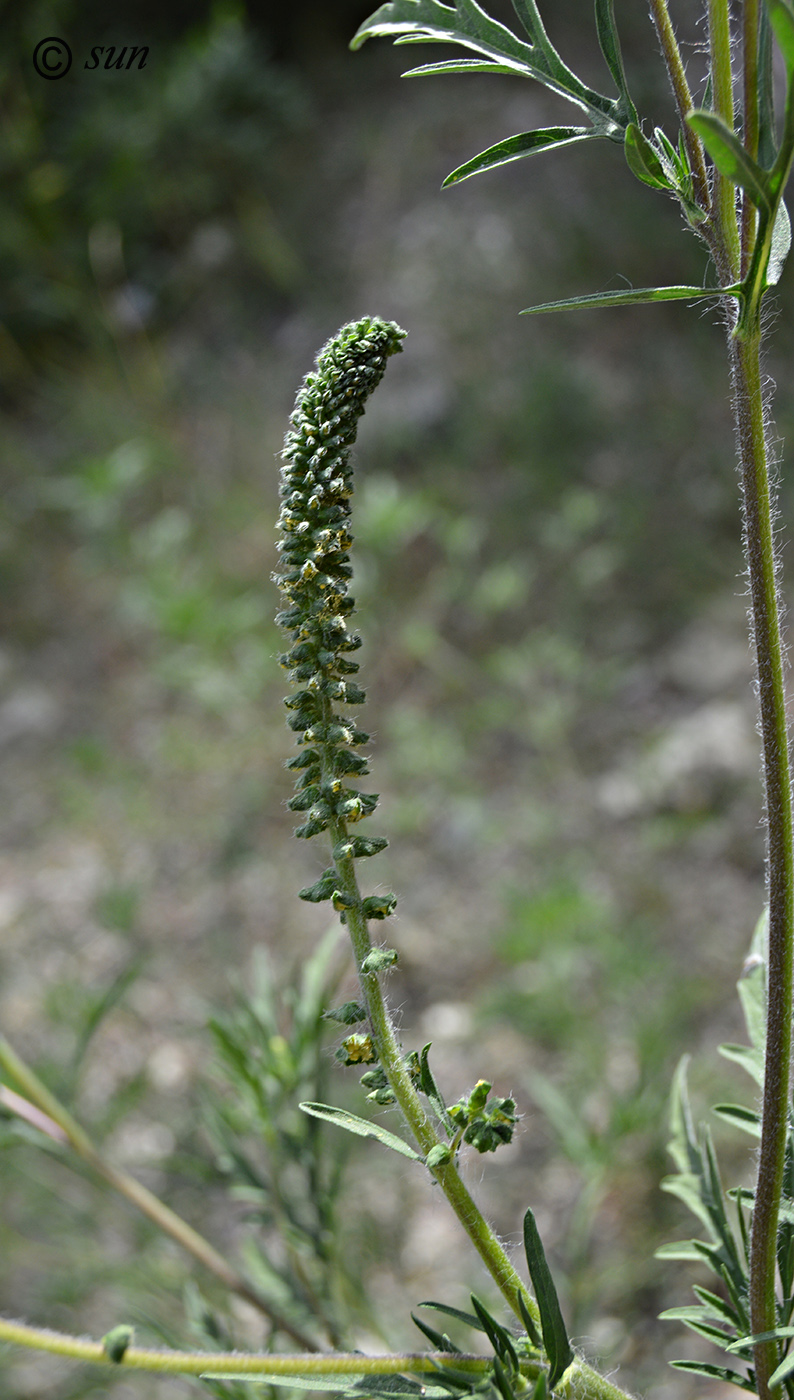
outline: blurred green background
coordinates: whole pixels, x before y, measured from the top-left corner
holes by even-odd
[[[514,1146],[466,1171],[502,1236],[518,1248],[523,1209],[535,1209],[575,1341],[650,1400],[679,1400],[693,1385],[664,1366],[668,1356],[714,1355],[655,1316],[689,1297],[684,1269],[652,1260],[659,1242],[693,1230],[678,1204],[661,1193],[669,1080],[681,1053],[691,1050],[697,1102],[745,1092],[714,1047],[743,1036],[733,987],[763,899],[761,800],[725,359],[713,312],[674,305],[526,320],[521,307],[582,291],[703,279],[705,258],[671,206],[636,183],[609,142],[516,164],[440,193],[447,171],[502,136],[570,118],[560,102],[519,80],[483,76],[401,81],[401,54],[374,42],[352,56],[346,44],[370,8],[350,0],[113,6],[66,1],[3,9],[2,92],[0,615],[0,1015],[4,1032],[66,1098],[112,1158],[139,1175],[232,1254],[246,1226],[229,1204],[199,1117],[212,1047],[205,1025],[264,944],[277,988],[288,987],[325,929],[324,912],[295,898],[322,868],[322,852],[292,840],[273,569],[279,450],[297,386],[320,345],[343,322],[370,313],[394,318],[410,332],[359,432],[355,569],[379,811],[372,828],[391,837],[372,877],[401,896],[392,936],[402,955],[392,989],[407,1047],[434,1040],[437,1075],[453,1100],[482,1075],[516,1097],[524,1117]],[[192,1267],[121,1204],[9,1132],[3,1140],[0,1311],[99,1337],[119,1320],[163,1319],[187,1345],[179,1296]],[[357,1333],[361,1347],[417,1346],[408,1308],[429,1295],[459,1307],[489,1287],[426,1183],[365,1142],[351,1151],[341,1209],[355,1272],[382,1327]],[[3,1392],[13,1400],[158,1399],[199,1391],[196,1383],[108,1375],[6,1350],[0,1356]],[[618,5],[627,69],[640,111],[673,127],[645,6]],[[588,3],[557,0],[548,23],[565,56],[598,86],[604,82]],[[769,351],[778,433],[791,440],[794,340],[784,315]],[[92,45],[148,44],[144,71],[85,71]],[[68,38],[75,62],[62,81],[39,79],[30,56],[46,35]],[[357,1086],[331,1070],[329,1093],[362,1112]],[[262,1327],[238,1307],[235,1318],[245,1345],[262,1345]],[[738,1179],[750,1163],[728,1138],[726,1169]],[[685,36],[694,46],[698,5],[678,6]],[[794,503],[783,469],[782,518]]]

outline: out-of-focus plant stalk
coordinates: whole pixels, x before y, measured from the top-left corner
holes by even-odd
[[[318,1351],[317,1343],[261,1296],[206,1239],[140,1182],[104,1159],[80,1125],[4,1038],[0,1037],[0,1068],[13,1079],[35,1107],[52,1121],[70,1147],[98,1176],[151,1220],[155,1225],[179,1244],[229,1289],[244,1299],[299,1345],[311,1351]],[[15,1107],[10,1099],[7,1106]]]

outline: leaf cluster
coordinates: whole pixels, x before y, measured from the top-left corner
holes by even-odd
[[[303,1328],[319,1328],[337,1344],[341,1336],[340,1293],[351,1301],[361,1293],[345,1264],[339,1238],[338,1208],[344,1155],[328,1141],[315,1120],[295,1110],[296,1099],[319,1096],[325,1085],[327,1062],[322,1046],[324,1007],[334,975],[332,966],[339,936],[328,936],[304,966],[298,986],[277,996],[272,971],[263,950],[258,952],[247,988],[239,991],[232,1010],[210,1021],[218,1087],[207,1100],[206,1121],[219,1166],[232,1198],[243,1204],[250,1226],[246,1263],[262,1295]]]
[[[478,55],[474,58],[459,58],[426,64],[409,70],[404,76],[422,76],[446,73],[495,73],[534,79],[572,103],[587,115],[589,126],[556,126],[520,133],[493,145],[450,173],[444,184],[453,185],[477,173],[539,152],[601,137],[622,143],[627,126],[637,121],[637,113],[627,87],[611,0],[596,0],[596,24],[601,50],[620,95],[613,99],[589,87],[566,64],[550,40],[534,0],[512,0],[517,17],[527,38],[519,38],[511,29],[490,17],[475,0],[457,0],[453,7],[436,0],[390,0],[361,25],[350,46],[356,50],[370,37],[393,37],[395,44],[433,43],[454,44]]]
[[[794,1356],[791,1352],[794,1311],[794,1119],[789,1119],[782,1201],[777,1238],[777,1263],[782,1292],[777,1304],[778,1326],[762,1336],[752,1335],[749,1306],[749,1255],[754,1193],[743,1187],[724,1189],[713,1143],[707,1124],[695,1131],[687,1088],[687,1060],[683,1060],[676,1073],[671,1098],[672,1139],[668,1147],[678,1170],[662,1183],[663,1189],[679,1197],[707,1230],[707,1239],[689,1239],[660,1247],[656,1257],[704,1263],[717,1278],[719,1292],[695,1285],[696,1304],[667,1309],[661,1317],[680,1322],[726,1351],[730,1357],[747,1363],[745,1375],[729,1367],[690,1361],[673,1361],[676,1368],[719,1379],[754,1393],[753,1345],[762,1339],[779,1341],[779,1364],[771,1383],[784,1385],[789,1396],[794,1390]],[[764,1077],[766,982],[767,970],[765,952],[766,916],[759,921],[738,988],[750,1045],[721,1045],[720,1054],[743,1068],[760,1088]],[[756,1139],[761,1134],[758,1112],[742,1105],[721,1103],[714,1107],[714,1114]]]

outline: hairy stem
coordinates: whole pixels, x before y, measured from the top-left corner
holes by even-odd
[[[136,1179],[105,1160],[76,1120],[5,1040],[0,1037],[0,1068],[14,1080],[45,1120],[36,1122],[50,1137],[66,1143],[98,1176],[151,1220],[156,1226],[180,1245],[230,1290],[243,1298],[298,1344],[310,1351],[318,1351],[317,1343],[277,1310],[253,1288],[206,1239]],[[11,1094],[4,1103],[22,1116],[34,1121],[24,1108],[25,1100]]]
[[[404,1060],[384,998],[378,974],[361,970],[372,948],[367,921],[363,913],[353,857],[335,860],[340,890],[349,897],[353,906],[345,913],[370,1023],[373,1043],[396,1100],[420,1150],[425,1156],[441,1142],[432,1121],[419,1098]],[[453,1162],[434,1168],[434,1175],[456,1215],[513,1312],[521,1319],[519,1296],[535,1321],[539,1323],[539,1312],[521,1279],[467,1190]],[[333,848],[344,842],[348,834],[345,822],[335,817],[328,827]]]
[[[732,131],[734,127],[734,102],[729,11],[727,0],[709,0],[708,11],[710,66],[713,88],[713,100],[714,110]],[[740,264],[740,245],[736,206],[736,186],[715,167],[712,172],[714,213],[724,250],[725,265],[719,268],[722,286],[734,282],[738,276]]]
[[[759,0],[744,0],[741,17],[742,29],[742,98],[743,144],[753,159],[757,159],[759,146],[759,115],[758,94],[759,72]],[[741,277],[747,276],[757,223],[757,210],[744,191],[742,201],[741,234]]]
[[[472,1373],[473,1379],[488,1372],[492,1357],[431,1353],[366,1356],[359,1352],[318,1356],[233,1352],[183,1352],[174,1350],[141,1348],[130,1344],[119,1363],[111,1361],[102,1343],[0,1318],[0,1340],[78,1360],[153,1372],[200,1375],[208,1373],[255,1376],[340,1376],[392,1375],[404,1373],[437,1373],[439,1368],[454,1363],[455,1368]],[[539,1363],[521,1360],[521,1371],[528,1378],[534,1378],[540,1370]]]
[[[771,498],[760,367],[760,326],[753,335],[730,339],[734,404],[742,485],[745,536],[757,670],[767,817],[767,873],[769,918],[767,1037],[761,1134],[750,1252],[750,1307],[753,1334],[768,1331],[776,1326],[775,1274],[777,1231],[784,1167],[790,1076],[792,1017],[792,917],[794,910],[794,847],[789,742],[785,698],[783,650],[781,640],[781,607],[776,577]],[[769,1400],[768,1380],[777,1363],[777,1347],[773,1340],[755,1345],[756,1384],[761,1400]]]
[[[709,183],[701,140],[687,123],[686,119],[694,106],[680,51],[665,0],[650,0],[650,8],[675,100],[692,175],[693,193],[696,203],[707,213],[710,208]]]

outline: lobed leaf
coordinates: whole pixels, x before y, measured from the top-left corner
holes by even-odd
[[[533,0],[514,0],[514,6],[531,42],[526,43],[504,25],[487,14],[475,0],[458,0],[454,7],[432,0],[389,0],[360,26],[351,43],[351,49],[358,49],[369,37],[391,37],[396,44],[432,42],[458,44],[475,52],[487,61],[497,65],[497,70],[535,79],[587,111],[595,122],[607,128],[604,133],[619,136],[626,118],[625,99],[614,101],[591,89],[568,68],[549,40]],[[413,76],[439,70],[434,64],[412,71]],[[462,71],[456,67],[444,71]]]

